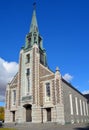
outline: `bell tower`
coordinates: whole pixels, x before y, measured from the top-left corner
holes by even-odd
[[[28,120],[34,122],[38,119],[34,118],[37,117],[40,115],[38,123],[39,122],[41,121],[41,116],[40,101],[39,92],[40,94],[39,84],[39,80],[40,64],[41,64],[45,67],[47,67],[46,54],[46,52],[44,48],[43,47],[43,41],[41,36],[40,35],[37,22],[36,13],[36,5],[34,5],[34,7],[32,17],[29,33],[26,35],[25,42],[25,46],[23,47],[22,48],[20,52],[19,67],[19,82],[18,93],[19,97],[18,104],[20,106],[24,109],[26,109],[26,110],[23,111],[27,111],[27,107],[30,103],[29,111],[33,113],[29,113],[34,117],[30,119],[26,118]],[[19,117],[22,119],[23,119],[23,117]],[[34,114],[35,112],[36,116]],[[22,116],[22,115],[23,114],[19,115]],[[25,121],[24,119],[23,121]]]
[[[34,44],[38,44],[37,45],[39,49],[40,57],[40,63],[47,67],[46,50],[45,52],[45,49],[43,47],[43,41],[41,36],[40,35],[38,26],[37,22],[36,13],[36,3],[34,3],[33,6],[34,9],[33,10],[32,18],[29,32],[26,36],[26,39],[25,48],[23,49],[28,50],[32,48]]]

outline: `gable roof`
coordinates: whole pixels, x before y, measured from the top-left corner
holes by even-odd
[[[89,94],[84,94],[84,97],[87,98],[89,104]]]
[[[13,78],[10,83],[9,82],[10,87],[17,86],[18,80],[18,73],[16,73],[16,74]]]
[[[81,95],[87,99],[82,93],[71,84],[62,78],[62,81],[66,84],[77,92]]]

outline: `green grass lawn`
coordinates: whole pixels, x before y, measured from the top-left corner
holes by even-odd
[[[0,128],[0,130],[15,130],[17,129],[11,128]]]

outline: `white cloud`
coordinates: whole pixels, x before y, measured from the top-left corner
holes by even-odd
[[[15,62],[10,62],[3,60],[5,59],[0,58],[0,101],[4,101],[5,93],[6,85],[13,77],[17,72],[18,70],[18,64]]]
[[[63,76],[63,80],[64,79],[69,82],[72,81],[73,77],[74,76],[72,76],[68,73],[67,73]]]
[[[89,94],[89,90],[85,90],[87,91],[81,92],[84,94]]]

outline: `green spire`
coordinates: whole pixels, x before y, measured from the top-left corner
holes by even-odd
[[[30,32],[38,32],[38,26],[36,16],[36,3],[33,4],[34,9],[33,12],[32,19],[30,27]]]

